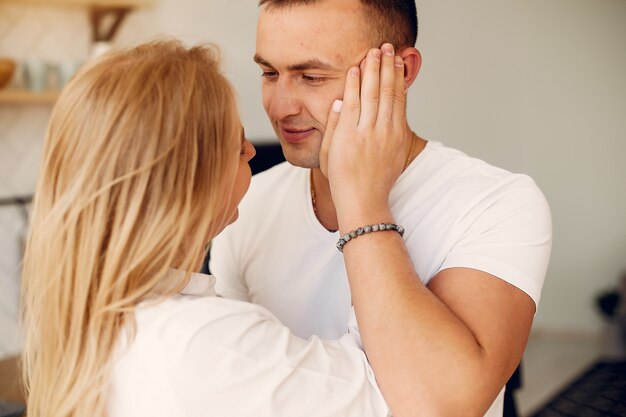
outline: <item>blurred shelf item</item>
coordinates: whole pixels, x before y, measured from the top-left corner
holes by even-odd
[[[55,91],[33,92],[25,90],[10,90],[0,90],[0,104],[53,104],[57,99],[60,93],[59,91]]]
[[[11,80],[15,71],[16,65],[15,61],[8,58],[0,57],[0,89],[5,87]]]
[[[69,6],[79,6],[87,8],[92,32],[92,42],[111,42],[125,18],[129,13],[135,9],[152,5],[155,0],[0,0],[0,2],[36,5]]]
[[[84,7],[88,13],[91,30],[91,39],[94,50],[104,51],[108,49],[126,16],[135,9],[152,5],[155,0],[0,0],[0,3],[17,3],[29,5],[72,6]],[[0,104],[53,104],[59,96],[59,91],[53,91],[33,92],[25,90],[0,90]],[[7,62],[1,62],[6,66]],[[6,72],[7,68],[2,68]],[[12,73],[14,68],[10,68]]]
[[[9,357],[0,360],[0,400],[8,401],[23,404],[26,402],[23,392],[23,387],[20,381],[21,379],[21,374],[19,364],[19,359],[16,357]]]
[[[83,6],[115,7],[142,7],[152,5],[155,0],[0,0],[0,2],[16,2],[22,4],[56,5]]]
[[[20,195],[22,196],[0,197],[0,207],[7,206],[24,206],[32,203],[33,195]]]

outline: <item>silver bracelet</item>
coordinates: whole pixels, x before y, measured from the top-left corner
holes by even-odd
[[[351,240],[356,238],[362,235],[367,234],[374,232],[385,231],[394,231],[398,232],[402,237],[405,231],[403,227],[395,224],[381,223],[361,227],[346,234],[339,239],[336,246],[339,251],[343,253],[343,248],[345,244]]]

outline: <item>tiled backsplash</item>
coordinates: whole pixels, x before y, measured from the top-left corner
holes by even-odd
[[[1,2],[0,7],[0,54],[21,60],[34,57],[56,61],[67,59],[84,59],[88,53],[90,32],[89,27],[88,16],[83,7],[68,7],[33,5],[24,5],[17,2]]]

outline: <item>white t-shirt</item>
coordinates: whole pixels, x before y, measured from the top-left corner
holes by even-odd
[[[393,188],[390,197],[391,210],[397,223],[405,228],[404,240],[420,279],[426,284],[440,271],[452,267],[474,268],[494,275],[523,290],[538,304],[551,250],[552,227],[549,207],[543,195],[531,178],[500,169],[436,142],[428,142],[425,148],[400,177]],[[216,288],[225,297],[251,301],[267,308],[300,337],[315,335],[325,338],[341,337],[351,309],[351,297],[342,255],[335,247],[339,234],[327,231],[314,216],[310,194],[310,171],[283,163],[254,177],[249,191],[241,202],[239,220],[225,230],[212,245],[210,270],[220,278]]]
[[[350,331],[337,341],[324,341],[315,336],[307,340],[296,337],[266,309],[249,303],[215,297],[214,277],[193,273],[190,282],[181,293],[156,304],[141,303],[136,312],[136,333],[130,344],[125,332],[121,335],[113,369],[107,407],[110,417],[193,417],[271,417],[318,416],[337,417],[388,416],[388,410],[365,356],[360,347],[360,339],[352,313]],[[348,331],[347,321],[343,330]],[[172,270],[170,274],[182,273]]]

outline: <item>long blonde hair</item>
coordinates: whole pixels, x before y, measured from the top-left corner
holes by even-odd
[[[241,130],[232,88],[219,71],[213,47],[204,46],[188,49],[174,41],[160,41],[109,55],[81,70],[59,98],[52,115],[44,147],[44,159],[35,196],[29,236],[24,257],[22,300],[25,337],[23,367],[28,399],[28,417],[100,416],[105,414],[107,385],[111,359],[120,331],[132,322],[133,306],[154,292],[169,267],[176,261],[181,269],[191,270],[200,264],[206,239],[224,222],[223,208],[235,176]]]

